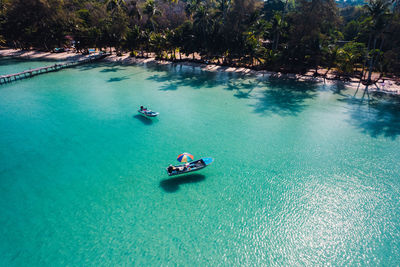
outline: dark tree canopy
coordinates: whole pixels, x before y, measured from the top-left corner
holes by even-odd
[[[133,55],[144,56],[151,52],[162,58],[179,59],[184,55],[203,60],[213,60],[223,64],[242,64],[259,68],[284,71],[315,69],[321,68],[334,69],[344,75],[352,75],[361,69],[365,69],[364,73],[377,71],[394,74],[400,74],[400,10],[398,1],[384,0],[371,0],[366,4],[362,1],[304,0],[168,0],[0,0],[0,45],[25,49],[32,48],[50,50],[56,47],[70,46],[72,41],[75,48],[79,51],[94,47],[101,49],[113,48],[118,52],[129,52]]]

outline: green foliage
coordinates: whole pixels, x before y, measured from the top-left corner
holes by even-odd
[[[45,47],[43,48],[49,49],[58,46],[64,42],[65,33],[69,30],[69,22],[68,17],[65,11],[62,7],[62,3],[58,1],[32,0],[14,0],[10,5],[6,11],[5,17],[6,16],[2,29],[4,37],[8,40],[12,41],[19,46],[23,48],[28,48],[34,46]]]
[[[337,66],[339,71],[345,74],[352,74],[356,64],[360,64],[362,63],[362,59],[365,52],[365,45],[362,43],[353,42],[349,42],[337,51]]]
[[[150,51],[156,53],[156,57],[159,58],[163,58],[163,54],[166,44],[166,40],[165,36],[160,33],[151,32],[150,36],[149,37]]]
[[[180,1],[148,0],[4,0],[0,2],[0,44],[22,48],[36,48],[49,50],[55,47],[69,45],[71,37],[75,42],[75,47],[79,51],[92,47],[103,48],[114,48],[119,52],[123,50],[130,51],[132,56],[142,56],[152,51],[160,58],[176,59],[182,54],[188,55],[200,54],[203,60],[217,59],[222,63],[254,64],[267,69],[291,70],[323,67],[328,68],[337,68],[340,72],[350,74],[354,72],[354,68],[364,65],[369,72],[376,70],[400,73],[400,14],[397,1],[381,0],[371,0],[365,6],[342,3],[338,6],[334,0],[184,0]]]
[[[344,29],[344,36],[345,40],[355,40],[358,35],[361,29],[361,26],[359,21],[353,20],[347,24]]]

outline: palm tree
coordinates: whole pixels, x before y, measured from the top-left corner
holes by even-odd
[[[137,18],[139,20],[141,19],[141,15],[139,11],[139,9],[137,5],[137,0],[132,0],[126,3],[126,9],[128,17],[133,18]]]
[[[279,44],[279,40],[281,33],[282,35],[282,30],[286,25],[286,24],[284,20],[284,13],[276,12],[275,11],[272,21],[272,31],[274,34],[273,45],[273,49],[276,50],[277,50]]]
[[[194,15],[194,19],[193,26],[196,37],[199,39],[198,42],[199,48],[198,52],[202,52],[207,49],[208,39],[208,37],[211,31],[211,23],[213,22],[211,17],[209,8],[203,4],[199,4],[201,5],[197,6],[196,12]],[[193,54],[193,60],[194,58],[194,52]]]
[[[155,52],[157,58],[158,56],[161,60],[163,57],[163,51],[166,45],[166,40],[164,36],[160,33],[158,33],[152,32],[150,35],[149,42],[151,50]]]
[[[147,53],[147,57],[148,56],[149,48],[150,36],[150,32],[147,30],[142,30],[140,33],[139,38],[139,42],[141,51],[141,55],[143,58],[144,54],[144,49]]]
[[[147,0],[146,4],[145,2],[144,12],[148,17],[148,18],[147,22],[150,23],[154,32],[156,31],[155,27],[155,23],[154,18],[156,15],[161,15],[161,11],[157,9],[156,5],[154,1],[155,0]]]
[[[141,31],[139,26],[137,25],[135,25],[135,26],[131,28],[127,35],[125,45],[124,47],[132,51],[136,49],[140,48],[140,37]]]
[[[202,0],[188,0],[186,1],[185,10],[188,16],[192,19],[194,14],[195,13],[197,8],[201,3]]]
[[[125,0],[107,0],[105,3],[107,10],[109,11],[113,14],[118,10],[122,8],[126,8],[126,4]]]
[[[392,0],[392,3],[394,8],[394,12],[396,12],[400,13],[400,0]]]
[[[177,43],[177,36],[174,30],[170,30],[168,28],[165,32],[165,48],[168,52],[167,51],[167,56],[170,51],[171,53],[171,59],[175,60],[176,58],[176,49],[178,44]]]
[[[188,56],[189,54],[194,53],[198,46],[196,42],[194,33],[193,28],[193,23],[190,21],[186,21],[186,22],[179,26],[175,31],[175,37],[177,41],[177,47],[179,47],[179,51],[180,59],[182,59],[181,54],[183,53]]]
[[[375,58],[377,55],[376,50],[377,46],[377,42],[380,37],[381,41],[380,47],[382,48],[384,39],[384,31],[387,25],[388,19],[388,14],[390,3],[386,0],[370,0],[369,4],[365,7],[367,11],[368,17],[367,19],[369,23],[370,32],[370,36],[373,39],[372,50],[371,49],[370,44],[368,44],[369,58],[369,66],[367,82],[367,86],[366,90],[368,89],[368,85],[371,83],[371,79],[373,68],[375,64]]]
[[[324,82],[325,84],[326,77],[330,70],[334,67],[337,62],[339,55],[339,50],[338,46],[334,45],[328,45],[328,46],[322,48],[323,55],[323,59],[327,67],[327,70],[324,75]]]
[[[282,27],[286,27],[285,18],[288,7],[288,0],[285,0],[285,3],[283,7],[283,11],[281,12],[275,11],[274,13],[273,20],[273,24],[275,24],[274,34],[273,49],[275,50],[278,48],[280,36],[282,32]]]

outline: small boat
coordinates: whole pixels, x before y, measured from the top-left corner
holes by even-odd
[[[148,109],[146,109],[141,108],[137,111],[141,114],[147,117],[155,117],[159,115],[159,113]]]
[[[173,166],[171,165],[167,168],[166,169],[169,176],[179,175],[182,174],[200,170],[206,167],[211,164],[214,160],[213,158],[208,157],[206,158],[202,158],[198,160],[188,163],[181,165]]]

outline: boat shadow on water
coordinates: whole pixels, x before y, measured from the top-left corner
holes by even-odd
[[[148,118],[143,116],[139,114],[135,115],[132,117],[140,121],[144,124],[147,125],[151,125],[153,124],[155,119]]]
[[[165,179],[160,182],[160,186],[165,192],[172,193],[178,191],[180,187],[180,185],[187,184],[196,183],[201,182],[205,180],[206,176],[205,176],[201,174],[190,174],[182,176],[175,178]]]

